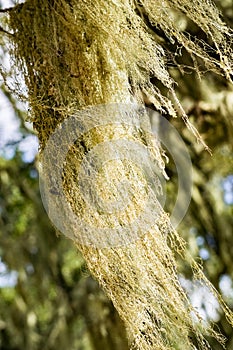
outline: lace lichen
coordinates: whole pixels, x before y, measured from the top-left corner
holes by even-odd
[[[16,64],[23,72],[28,91],[28,99],[30,103],[33,124],[38,133],[41,153],[46,146],[47,141],[59,124],[75,113],[90,106],[120,102],[128,103],[136,101],[142,104],[144,96],[152,96],[153,104],[157,111],[175,116],[180,115],[200,142],[201,137],[189,121],[176,96],[175,89],[176,84],[170,75],[167,66],[168,54],[159,35],[160,30],[171,44],[183,46],[194,60],[201,60],[207,69],[225,76],[228,80],[232,80],[232,33],[222,20],[217,9],[211,1],[169,0],[108,0],[71,1],[59,0],[29,0],[9,12],[9,26],[11,31],[12,49]],[[92,273],[97,279],[113,302],[120,315],[126,324],[132,349],[156,349],[160,350],[177,349],[210,349],[204,335],[212,335],[223,343],[223,338],[203,322],[197,312],[192,308],[179,282],[174,252],[177,252],[187,261],[185,244],[171,226],[168,217],[161,208],[158,219],[151,229],[143,232],[140,239],[119,247],[101,248],[83,245],[73,236],[74,242],[82,252]],[[108,137],[119,139],[123,137],[133,139],[149,148],[153,142],[154,157],[160,164],[160,171],[164,172],[164,166],[159,145],[144,137],[140,130],[130,130],[123,126],[112,130],[112,126],[106,126],[83,135],[70,149],[63,172],[64,191],[74,211],[81,215],[87,215],[94,228],[102,218],[100,213],[92,219],[77,194],[77,174],[80,162],[89,150]],[[206,35],[208,42],[201,41],[184,32],[174,20],[174,10],[196,24]],[[116,162],[109,165],[109,173],[124,175],[128,180],[139,175],[137,182],[146,192],[145,182],[138,170],[125,161],[120,164]],[[195,275],[209,286],[218,299],[232,324],[232,315],[224,303],[205,277],[200,267],[193,261],[189,262],[194,268]],[[140,200],[132,205],[128,217],[134,216],[140,209]],[[152,82],[152,78],[156,78],[168,93],[166,95]],[[198,322],[191,316],[193,312],[197,316]],[[98,177],[100,192],[102,184]],[[112,218],[104,218],[111,223]]]

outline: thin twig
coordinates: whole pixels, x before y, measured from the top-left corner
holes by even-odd
[[[6,34],[10,36],[13,36],[13,34],[7,31],[0,26],[0,32],[4,32],[2,33]]]
[[[0,13],[6,13],[11,11],[16,8],[14,7],[9,7],[11,8],[0,9]]]

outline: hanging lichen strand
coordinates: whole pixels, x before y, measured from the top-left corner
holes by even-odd
[[[60,124],[87,107],[101,104],[142,102],[142,93],[150,95],[157,110],[174,116],[179,113],[198,138],[197,132],[189,124],[186,116],[175,95],[173,81],[169,75],[166,63],[166,53],[159,43],[159,39],[150,28],[155,27],[163,31],[168,40],[179,43],[194,57],[202,58],[207,68],[231,78],[232,70],[230,39],[232,34],[222,21],[214,5],[207,0],[199,1],[173,1],[69,0],[30,0],[10,11],[10,24],[13,34],[15,62],[24,74],[31,108],[31,118],[38,133],[42,155],[50,137]],[[64,162],[62,181],[66,198],[76,216],[83,218],[93,230],[117,227],[121,244],[100,245],[101,239],[93,246],[80,241],[77,226],[68,220],[64,225],[74,230],[70,235],[83,254],[90,270],[112,300],[127,328],[131,348],[143,350],[194,349],[210,349],[203,335],[212,335],[221,342],[222,338],[203,322],[192,307],[179,283],[174,252],[178,253],[187,261],[184,242],[171,227],[168,217],[161,208],[157,200],[158,190],[150,186],[141,169],[141,165],[127,160],[126,140],[138,145],[138,149],[147,149],[150,155],[144,166],[152,169],[155,163],[161,174],[165,171],[160,145],[141,125],[146,117],[136,109],[128,112],[116,110],[119,114],[118,123],[101,123],[100,115],[77,117],[75,126],[81,135],[70,147]],[[98,173],[95,185],[103,202],[114,196],[120,200],[126,190],[118,191],[118,179],[131,183],[131,201],[124,212],[117,210],[108,213],[100,208],[88,208],[80,190],[80,185],[84,192],[87,184],[80,176],[85,157],[97,146],[108,142],[121,146],[121,158],[107,159],[105,151],[98,153],[107,166]],[[212,41],[212,48],[192,38],[180,30],[173,18],[174,11],[180,11],[198,25]],[[222,306],[229,321],[233,322],[231,313],[206,279],[197,264],[191,261],[195,276],[212,290]],[[134,227],[133,220],[144,210],[146,214],[135,235],[122,237],[123,227]],[[154,76],[171,94],[164,96],[158,88],[150,82]],[[51,157],[61,151],[62,141],[51,149]],[[54,196],[54,206],[59,200],[59,193],[50,188]],[[96,117],[96,126],[90,129],[87,124]],[[50,176],[44,174],[45,186],[50,186]],[[153,201],[144,202],[150,191]],[[125,117],[133,119],[131,124],[123,122]],[[93,161],[101,162],[93,156],[90,162],[93,168]],[[172,100],[167,97],[172,96],[177,108],[173,107]],[[109,148],[111,152],[120,152],[115,148]],[[108,118],[103,112],[102,119]],[[153,226],[147,224],[154,220]]]

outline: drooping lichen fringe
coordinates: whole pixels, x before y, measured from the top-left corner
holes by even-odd
[[[162,30],[167,39],[183,46],[194,57],[201,58],[207,69],[223,74],[231,81],[232,75],[232,32],[221,19],[218,11],[212,2],[207,0],[191,2],[187,1],[156,1],[152,0],[142,1],[88,1],[73,1],[68,3],[64,1],[40,1],[32,0],[10,12],[12,28],[15,30],[16,52],[17,63],[25,73],[26,82],[29,88],[29,95],[30,101],[33,106],[35,127],[42,133],[43,119],[47,119],[46,125],[51,124],[48,119],[52,111],[56,114],[57,122],[61,121],[63,113],[56,113],[56,109],[64,108],[64,112],[73,107],[80,108],[101,103],[128,101],[130,97],[130,91],[140,102],[141,98],[140,91],[149,92],[153,97],[153,102],[158,111],[165,112],[173,116],[177,114],[171,99],[165,96],[151,82],[151,78],[156,78],[169,90],[173,89],[174,83],[167,69],[167,54],[153,31],[147,26],[144,16],[148,16],[150,25],[157,29]],[[193,38],[179,28],[176,19],[178,15],[184,15],[199,26],[211,40],[212,44]],[[46,22],[43,18],[50,18]]]
[[[197,138],[201,140],[200,135],[191,125],[175,94],[175,83],[169,74],[168,65],[168,48],[163,43],[165,39],[184,48],[196,60],[200,60],[207,69],[225,76],[228,80],[232,80],[232,31],[226,26],[214,4],[208,0],[196,1],[180,0],[108,0],[71,1],[59,0],[27,0],[22,6],[10,11],[9,26],[13,33],[12,52],[16,65],[23,72],[28,91],[28,97],[31,108],[31,118],[38,133],[41,151],[45,148],[48,140],[58,126],[77,111],[90,106],[119,102],[130,103],[135,101],[143,103],[143,96],[151,96],[154,107],[161,113],[167,113],[173,116],[180,115]],[[150,230],[141,227],[142,235],[134,242],[125,240],[126,245],[119,247],[98,248],[82,245],[73,233],[74,242],[84,255],[90,270],[108,294],[125,323],[129,333],[131,348],[145,350],[196,349],[195,344],[201,349],[210,349],[204,335],[212,335],[223,343],[223,338],[202,321],[200,317],[190,304],[179,282],[174,252],[178,252],[187,262],[184,243],[171,226],[167,216],[161,208],[157,221]],[[105,168],[98,177],[96,186],[103,200],[107,201],[107,195],[115,196],[118,176],[126,181],[132,181],[132,188],[141,187],[128,209],[127,215],[104,215],[99,211],[93,212],[93,208],[83,207],[83,202],[77,194],[78,187],[77,180],[81,162],[96,145],[108,141],[128,139],[149,149],[153,148],[153,160],[157,159],[161,173],[165,170],[160,145],[146,137],[140,128],[130,128],[123,123],[119,128],[113,125],[97,126],[84,134],[70,149],[63,172],[64,191],[72,209],[80,216],[84,216],[91,227],[122,225],[140,212],[143,203],[143,195],[147,193],[147,186],[140,170],[140,164],[132,164],[124,159],[123,153],[121,162],[115,159],[107,165],[108,171],[106,176]],[[181,28],[176,20],[177,16],[193,22],[206,34],[206,42],[193,38]],[[231,324],[233,319],[231,313],[205,277],[199,266],[191,261],[195,273],[216,295]],[[153,83],[153,79],[160,82],[167,94]],[[104,181],[111,183],[111,191],[106,187]],[[79,123],[85,126],[85,119]],[[196,314],[197,322],[191,315]],[[156,195],[154,191],[156,205],[158,209]],[[157,213],[151,211],[151,217]]]

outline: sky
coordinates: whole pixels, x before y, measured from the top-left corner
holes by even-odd
[[[33,161],[38,150],[38,141],[36,135],[28,135],[25,139],[21,140],[22,136],[19,130],[20,124],[19,120],[16,117],[13,109],[10,103],[4,95],[0,89],[0,156],[10,159],[14,156],[17,144],[19,149],[22,153],[22,157],[24,162],[31,162]],[[16,271],[9,271],[6,265],[2,262],[0,256],[0,288],[13,287],[17,282],[17,277],[18,275]],[[4,8],[12,6],[15,2],[8,0],[0,0],[0,7]],[[21,103],[21,104],[22,109],[27,107]],[[2,82],[0,78],[0,85]]]
[[[23,152],[23,160],[26,162],[32,162],[38,150],[38,141],[36,136],[34,135],[27,136],[25,139],[21,140],[21,135],[19,129],[20,123],[15,116],[14,111],[10,103],[0,90],[0,156],[3,156],[8,159],[12,158],[14,156],[16,147],[16,142],[20,141],[18,144],[18,149]],[[17,3],[24,2],[22,1],[0,0],[0,7],[5,8],[9,7]],[[9,59],[6,54],[4,57],[4,62],[1,62],[7,70],[10,69],[10,64]],[[26,106],[20,102],[20,108],[26,109]],[[0,85],[2,82],[0,77],[0,79]],[[12,145],[15,144],[15,146]]]
[[[0,4],[2,8],[10,7],[11,6],[18,3],[22,3],[25,1],[21,0],[13,0],[15,1],[11,0],[0,0]]]
[[[10,159],[14,156],[16,148],[16,142],[19,141],[18,145],[18,149],[23,152],[22,159],[26,162],[32,162],[34,159],[38,151],[38,141],[37,136],[33,134],[26,137],[25,139],[21,140],[22,136],[19,130],[20,123],[17,119],[15,115],[14,111],[10,103],[0,90],[0,156],[3,156],[5,158]]]

